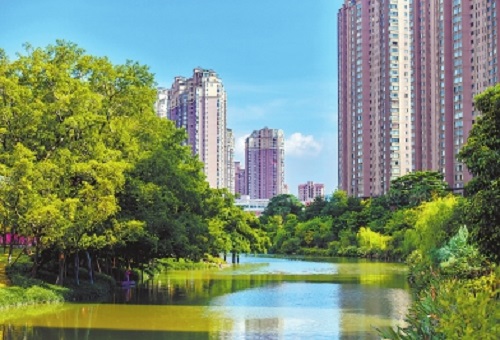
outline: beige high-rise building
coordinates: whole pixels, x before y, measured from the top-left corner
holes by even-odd
[[[231,149],[234,144],[230,136],[228,141],[228,130],[226,126],[226,93],[222,81],[215,71],[198,67],[193,70],[192,78],[176,77],[168,93],[167,118],[175,122],[177,127],[186,129],[187,135],[186,144],[190,145],[193,153],[198,156],[204,164],[204,172],[209,183],[212,188],[227,188],[234,191],[234,174],[230,173],[232,168]]]

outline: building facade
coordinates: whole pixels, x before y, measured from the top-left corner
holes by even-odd
[[[227,174],[226,179],[227,185],[226,187],[230,193],[234,194],[236,193],[235,188],[235,164],[234,160],[235,146],[235,140],[234,135],[232,129],[226,129],[226,154]]]
[[[157,99],[155,103],[155,109],[156,115],[160,117],[161,118],[167,118],[168,107],[169,103],[169,90],[165,88],[158,88],[157,91]]]
[[[240,207],[245,211],[251,212],[257,216],[260,216],[265,210],[269,203],[269,199],[251,199],[248,195],[244,195],[239,198],[235,199],[235,206],[239,206]]]
[[[410,101],[411,71],[410,48],[411,37],[409,32],[410,12],[410,0],[346,0],[338,14],[339,94],[339,187],[352,196],[370,196],[379,195],[387,191],[390,181],[413,170],[412,155]]]
[[[376,196],[387,192],[391,180],[414,170],[433,170],[442,172],[450,186],[460,189],[471,176],[456,157],[466,139],[478,113],[474,110],[473,96],[499,81],[500,77],[497,60],[499,41],[497,32],[499,15],[495,0],[347,0],[338,13],[339,55],[339,187],[354,196]]]
[[[298,198],[301,202],[305,202],[306,203],[314,201],[315,198],[320,197],[324,198],[325,196],[324,188],[324,184],[319,183],[315,183],[311,181],[308,181],[308,182],[304,184],[300,184],[298,187]]]
[[[269,199],[285,192],[284,163],[284,135],[282,130],[276,129],[270,129],[266,127],[260,130],[253,131],[251,135],[245,139],[245,163],[247,191],[250,199]]]
[[[441,171],[452,188],[463,188],[464,184],[471,179],[471,175],[462,163],[458,161],[456,156],[466,140],[479,111],[475,110],[473,102],[474,96],[499,82],[498,54],[499,40],[498,30],[500,17],[499,10],[495,0],[443,0],[439,1],[425,0],[412,0],[412,58],[414,62],[412,87],[415,133],[415,161],[416,169]]]
[[[234,161],[235,184],[235,194],[236,194],[241,197],[248,195],[246,183],[246,171],[242,166],[240,161],[236,161],[235,163]]]
[[[175,77],[172,85],[168,92],[167,118],[175,122],[177,128],[184,128],[187,133],[186,144],[191,147],[193,154],[198,155],[204,166],[204,172],[209,183],[212,188],[234,188],[234,175],[231,174],[232,162],[231,152],[234,152],[234,140],[231,144],[232,133],[228,139],[228,130],[226,126],[226,94],[221,78],[212,70],[195,68],[191,78]]]

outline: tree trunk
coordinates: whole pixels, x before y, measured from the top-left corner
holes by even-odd
[[[99,260],[96,256],[95,263],[96,261],[96,266],[99,273],[102,273],[102,271],[101,267],[99,263]]]
[[[236,263],[236,252],[233,251],[232,254],[232,262],[233,264]]]
[[[11,264],[12,260],[13,252],[13,245],[14,231],[11,230],[9,249],[8,259],[8,263]]]
[[[7,247],[6,240],[7,242],[7,231],[5,223],[4,223],[2,236],[3,240],[3,253],[5,254]]]
[[[13,265],[15,264],[23,253],[25,253],[26,249],[27,248],[23,249],[24,250],[20,251],[18,255],[12,264]],[[9,254],[9,263],[11,262],[11,258]]]
[[[76,284],[79,285],[79,257],[78,250],[75,254],[74,259],[74,272]]]
[[[62,250],[59,254],[59,273],[58,277],[55,283],[61,286],[62,286],[64,281],[65,262],[65,255],[63,251]]]
[[[91,257],[87,249],[85,252],[87,260],[87,265],[89,276],[89,280],[92,285],[94,282],[93,271],[92,266]]]
[[[33,278],[35,278],[37,274],[39,266],[39,255],[40,251],[38,241],[35,245],[35,251],[33,263],[32,272],[31,274]]]

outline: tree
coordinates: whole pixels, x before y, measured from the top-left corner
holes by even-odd
[[[418,237],[417,246],[425,261],[431,263],[436,261],[436,251],[442,246],[454,235],[458,228],[454,222],[454,212],[459,202],[459,198],[455,196],[450,195],[443,198],[438,198],[429,202],[425,202],[417,208],[417,217],[415,223],[415,227]]]
[[[303,215],[304,220],[307,220],[315,218],[323,215],[323,211],[325,207],[326,207],[328,203],[323,197],[319,196],[318,195],[311,203],[305,207],[304,212],[304,217]]]
[[[37,252],[49,247],[59,254],[60,274],[59,283],[63,284],[63,275],[67,257],[73,257],[77,275],[80,252],[84,252],[91,270],[89,251],[115,247],[124,254],[128,253],[127,243],[143,243],[153,250],[161,249],[161,254],[185,255],[194,252],[198,256],[205,251],[208,228],[203,216],[202,205],[207,187],[200,163],[182,143],[186,134],[174,126],[172,122],[156,117],[153,110],[156,93],[154,79],[147,67],[128,61],[122,65],[114,65],[106,58],[91,56],[73,43],[59,41],[45,48],[36,48],[26,45],[26,54],[20,54],[12,63],[0,50],[0,170],[2,178],[0,185],[1,218],[12,230],[36,238]],[[146,255],[137,255],[135,259],[143,262]],[[142,253],[153,255],[140,247]],[[38,264],[35,258],[35,271]]]
[[[289,194],[282,194],[271,198],[267,206],[262,215],[262,218],[265,223],[270,216],[280,215],[285,220],[287,215],[292,214],[300,217],[304,208],[302,203],[293,195]]]
[[[466,186],[465,191],[468,202],[466,206],[465,213],[473,240],[477,241],[480,248],[484,254],[498,261],[500,257],[499,247],[500,241],[500,211],[498,207],[500,203],[500,85],[499,84],[487,90],[475,98],[475,106],[482,114],[471,129],[468,139],[458,156],[459,160],[463,161],[474,177]]]
[[[418,171],[399,177],[392,181],[388,194],[390,205],[395,208],[410,207],[417,207],[420,203],[431,200],[434,196],[443,197],[447,194],[448,186],[442,174],[438,172],[428,171]]]
[[[211,197],[206,202],[206,217],[208,221],[210,233],[209,240],[210,253],[215,256],[222,252],[226,258],[227,253],[232,253],[232,261],[236,263],[238,255],[242,253],[257,252],[261,253],[266,252],[270,245],[270,241],[266,233],[261,227],[260,221],[254,214],[242,210],[241,208],[234,205],[234,197],[226,190],[210,189]]]

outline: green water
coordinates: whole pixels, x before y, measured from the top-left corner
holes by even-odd
[[[400,264],[372,262],[360,260],[331,259],[327,261],[251,257],[242,257],[240,264],[220,269],[189,271],[175,271],[164,273],[144,287],[118,290],[109,303],[95,304],[71,304],[40,306],[3,312],[0,318],[0,339],[323,339],[378,339],[375,327],[394,326],[401,323],[410,302],[410,295],[405,278],[405,267]]]

